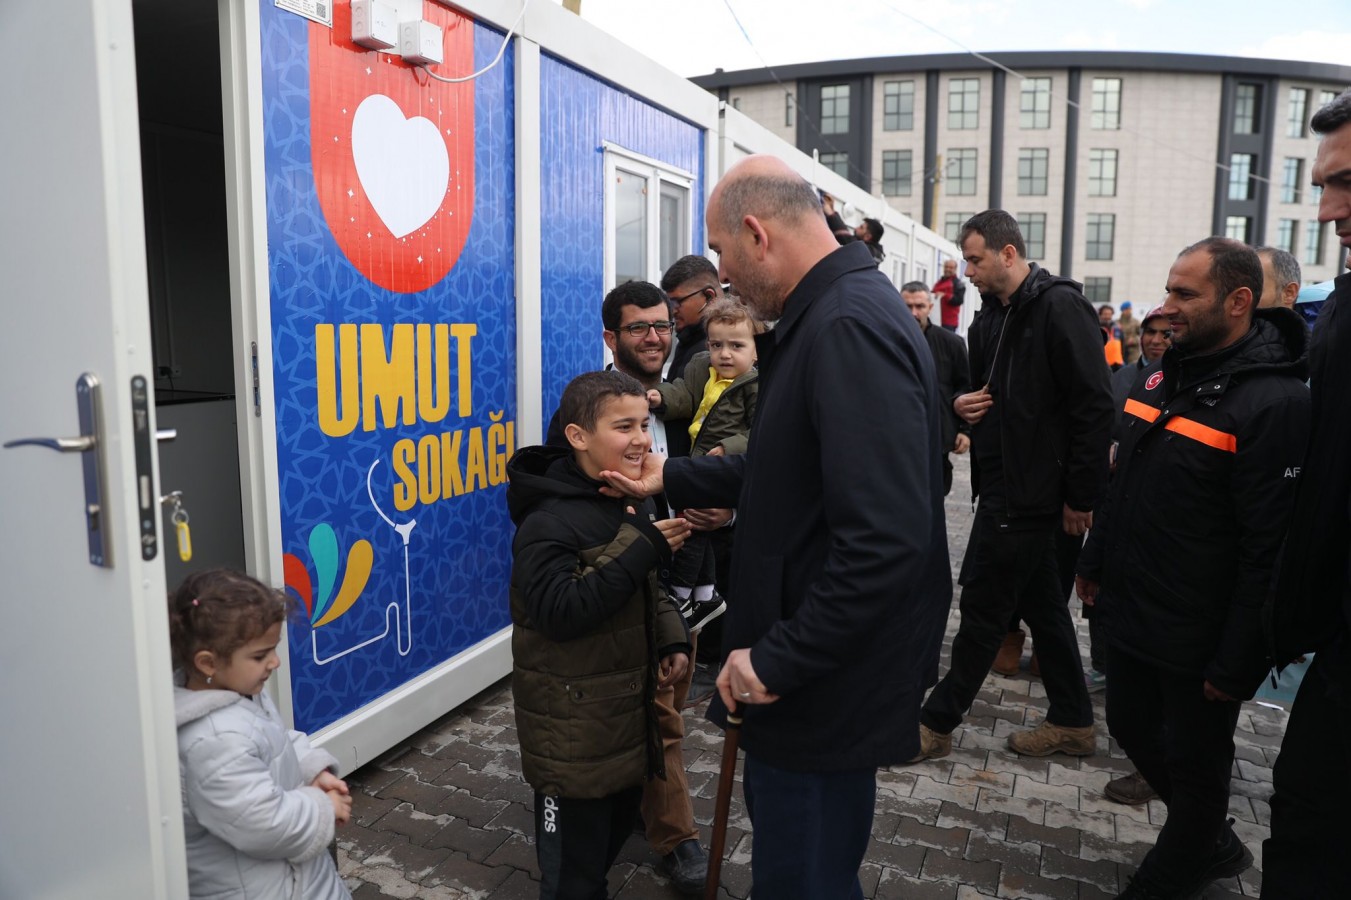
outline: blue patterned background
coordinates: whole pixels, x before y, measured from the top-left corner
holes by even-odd
[[[604,357],[600,309],[604,294],[604,156],[602,142],[607,141],[696,175],[691,247],[698,253],[704,248],[703,207],[704,159],[702,130],[549,55],[541,55],[542,313],[543,430],[555,411],[565,385],[578,374],[601,368]]]
[[[315,630],[302,618],[288,628],[295,728],[308,731],[323,728],[510,624],[507,597],[512,529],[505,510],[503,484],[398,513],[391,504],[391,449],[398,440],[491,424],[487,414],[503,409],[506,422],[516,418],[514,236],[514,77],[512,52],[475,83],[475,201],[473,225],[458,263],[442,281],[417,294],[396,294],[371,283],[347,261],[328,229],[316,195],[310,145],[307,27],[305,19],[277,10],[271,0],[260,0],[261,17],[268,243],[283,550],[306,562],[314,578],[307,541],[316,524],[327,523],[335,529],[344,565],[348,548],[363,538],[373,544],[374,566],[365,590],[347,614]],[[479,327],[473,342],[473,412],[462,421],[453,410],[445,421],[331,437],[319,430],[313,336],[316,323],[468,322]],[[390,637],[322,666],[313,663],[312,632],[324,657],[379,635],[385,628],[388,604],[404,605],[405,582],[403,540],[373,509],[366,492],[367,469],[379,458],[373,486],[386,514],[399,524],[416,517],[409,544],[412,649],[400,657],[390,618]],[[488,64],[501,46],[503,34],[475,25],[475,69]]]

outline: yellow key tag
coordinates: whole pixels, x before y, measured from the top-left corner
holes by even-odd
[[[176,531],[179,556],[183,562],[189,562],[192,557],[192,548],[188,517],[187,513],[179,509],[174,514],[172,518]]]

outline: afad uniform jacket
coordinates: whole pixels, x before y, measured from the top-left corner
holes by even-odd
[[[530,446],[519,451],[509,463],[508,509],[516,526],[510,587],[515,708],[524,778],[539,793],[573,799],[596,799],[642,783],[649,775],[665,776],[654,704],[659,656],[691,650],[685,623],[658,583],[658,570],[669,564],[671,549],[649,517],[650,502],[609,498],[599,493],[600,483],[586,477],[574,462],[571,450]]]
[[[1078,566],[1079,574],[1101,584],[1100,604],[1109,640],[1118,648],[1152,664],[1204,678],[1231,697],[1251,698],[1266,667],[1261,612],[1291,508],[1309,429],[1310,404],[1307,386],[1307,329],[1296,312],[1279,308],[1257,310],[1252,330],[1236,344],[1211,354],[1189,357],[1171,348],[1159,362],[1142,370],[1124,406],[1117,467],[1108,502],[1099,509]]]

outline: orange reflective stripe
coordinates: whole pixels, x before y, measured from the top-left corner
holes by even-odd
[[[1164,429],[1172,431],[1217,449],[1236,454],[1236,436],[1228,433],[1217,430],[1188,419],[1178,416],[1173,418],[1167,422]]]
[[[1161,413],[1158,409],[1133,399],[1128,398],[1125,402],[1123,409],[1124,412],[1151,423],[1155,421]]]

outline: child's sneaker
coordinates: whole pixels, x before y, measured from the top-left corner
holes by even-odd
[[[1099,692],[1105,689],[1107,682],[1107,678],[1106,674],[1095,669],[1091,669],[1084,675],[1087,692],[1092,693]]]
[[[722,614],[726,608],[726,601],[715,590],[710,599],[703,601],[697,601],[690,597],[681,602],[680,611],[686,622],[691,633],[697,631]]]

